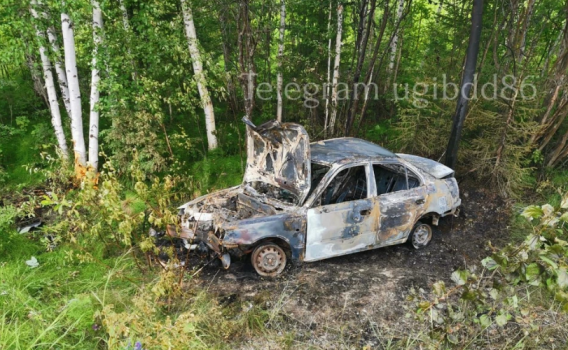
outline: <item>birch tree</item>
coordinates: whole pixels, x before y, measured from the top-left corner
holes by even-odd
[[[206,130],[209,150],[217,149],[217,142],[215,124],[215,119],[213,105],[206,85],[206,81],[203,70],[201,55],[199,49],[193,17],[191,9],[186,0],[181,0],[182,9],[184,21],[185,30],[187,38],[189,50],[192,60],[195,77],[205,114]]]
[[[125,31],[129,31],[130,27],[129,21],[128,14],[126,7],[124,3],[124,0],[119,0],[119,5],[122,15],[123,29],[124,27]]]
[[[91,88],[90,103],[89,134],[89,143],[88,166],[96,172],[98,168],[98,161],[99,145],[98,141],[99,129],[99,115],[98,106],[99,100],[99,91],[100,73],[98,67],[98,51],[102,41],[102,13],[99,2],[96,0],[92,0],[93,12],[93,23],[92,23],[94,47],[93,51],[92,64]]]
[[[75,165],[76,173],[77,177],[82,177],[82,169],[86,167],[86,152],[84,139],[82,118],[81,97],[79,86],[79,81],[76,60],[74,32],[70,17],[67,13],[62,12],[61,16],[65,61],[66,74],[69,86],[71,117],[71,129],[73,142]]]
[[[48,41],[49,41],[54,58],[54,66],[63,102],[68,115],[69,117],[71,113],[69,98],[69,91],[64,66],[61,60],[62,54],[57,40],[57,36],[54,28],[51,23],[51,19],[48,13],[39,9],[44,4],[40,1],[32,0],[31,5],[37,8],[36,16],[43,18],[48,23],[50,23],[46,30]]]
[[[57,37],[53,26],[49,26],[47,29],[47,34],[54,56],[55,69],[57,76],[62,98],[67,112],[68,116],[71,116],[71,110],[70,103],[69,90],[65,70],[61,58],[62,57],[60,48],[57,42]]]
[[[342,33],[343,11],[343,6],[339,3],[337,13],[337,28],[336,43],[336,47],[333,78],[332,85],[332,101],[330,121],[329,127],[332,135],[334,134],[334,130],[337,113],[337,105],[338,89],[337,91],[339,76],[340,61],[342,42]]]
[[[399,36],[400,34],[398,30],[398,26],[397,26],[393,35],[393,38],[391,42],[390,49],[390,55],[388,69],[390,75],[394,74],[395,62],[398,48]],[[402,17],[404,6],[404,0],[399,0],[396,16],[395,23],[399,23]],[[387,81],[387,88],[388,88],[390,77]]]
[[[58,143],[59,148],[64,159],[68,159],[68,150],[62,125],[59,104],[57,98],[52,70],[51,62],[47,54],[47,51],[44,45],[45,35],[36,24],[35,27],[39,45],[39,49],[44,76],[45,86],[47,93],[51,115],[51,120]],[[39,19],[38,12],[32,7],[38,3],[31,1],[30,11],[35,20]]]
[[[284,48],[285,23],[286,13],[285,0],[281,0],[280,22],[280,26],[279,30],[280,32],[280,38],[278,52],[278,62],[277,85],[277,120],[281,122],[282,120],[282,111],[283,107],[282,90],[283,81],[282,70],[282,64]]]

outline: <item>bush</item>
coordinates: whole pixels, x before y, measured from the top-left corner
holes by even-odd
[[[565,344],[568,338],[564,325],[568,320],[568,219],[568,192],[557,207],[547,204],[540,206],[528,206],[521,214],[530,222],[532,229],[523,242],[510,244],[500,250],[490,246],[494,253],[482,261],[482,267],[472,266],[465,270],[455,271],[451,276],[454,286],[448,287],[441,281],[434,284],[430,296],[423,291],[413,291],[411,299],[416,302],[418,319],[428,322],[431,338],[437,348],[443,343],[447,346],[458,345],[468,348],[475,345],[485,348],[509,348],[516,346],[531,348],[540,347],[542,342],[547,342],[554,348],[557,343]]]
[[[5,254],[4,250],[10,243],[14,234],[14,227],[13,229],[14,222],[17,216],[17,210],[13,205],[8,205],[0,208],[0,251],[1,255]]]

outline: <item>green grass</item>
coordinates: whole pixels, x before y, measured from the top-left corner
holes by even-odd
[[[40,241],[16,233],[9,243],[9,254],[0,257],[0,348],[7,349],[55,348],[60,349],[96,349],[104,343],[105,333],[97,322],[94,317],[96,311],[102,309],[101,301],[114,304],[121,308],[126,308],[137,286],[121,277],[121,271],[127,270],[130,279],[135,278],[137,269],[132,269],[132,262],[126,258],[112,258],[96,262],[79,262],[75,259],[70,259],[74,252],[67,246],[58,247],[54,252],[46,252]],[[37,258],[39,266],[35,268],[29,267],[25,262],[33,256]]]
[[[232,155],[228,156],[224,155],[220,152],[211,152],[208,157],[200,161],[195,162],[191,168],[191,173],[190,178],[193,183],[193,187],[202,194],[238,185],[242,182],[244,166],[246,165],[246,159],[241,159],[240,155]]]

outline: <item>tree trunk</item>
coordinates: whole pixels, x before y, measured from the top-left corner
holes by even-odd
[[[102,20],[102,13],[99,2],[96,0],[92,0],[93,12],[93,39],[94,45],[92,61],[92,73],[91,84],[90,107],[89,134],[89,147],[88,166],[97,173],[98,167],[98,162],[99,144],[98,140],[99,132],[99,111],[97,110],[99,101],[99,91],[100,73],[98,67],[98,53],[102,40],[101,36],[103,23]]]
[[[556,165],[558,161],[567,156],[568,154],[568,147],[566,147],[566,145],[568,141],[568,131],[566,131],[561,140],[558,144],[555,149],[552,153],[550,157],[550,159],[547,165],[548,167],[552,167]]]
[[[519,47],[519,61],[521,62],[524,60],[525,56],[526,38],[528,30],[532,17],[534,10],[534,8],[535,0],[529,0],[529,1],[524,18],[523,25],[523,27],[521,35],[521,41]]]
[[[388,88],[390,77],[393,73],[394,69],[398,46],[399,35],[398,28],[396,28],[390,48],[390,54],[388,70],[389,72],[389,78],[387,81],[386,88]],[[396,15],[396,22],[394,23],[399,23],[401,19],[404,6],[404,0],[399,0],[399,3]]]
[[[235,88],[235,84],[233,78],[233,74],[231,74],[231,55],[228,32],[227,31],[227,20],[224,11],[220,11],[219,16],[219,22],[221,29],[221,33],[222,47],[224,63],[224,70],[226,78],[228,101],[232,112],[235,116],[238,112],[238,108],[239,104],[237,98]]]
[[[124,0],[119,0],[119,5],[122,15],[123,28],[127,31],[129,31],[130,28],[128,14],[126,7],[124,4]]]
[[[375,44],[365,79],[367,81],[367,85],[370,85],[373,80],[376,70],[379,70],[382,64],[382,56],[381,58],[381,62],[377,68],[375,66],[376,60],[378,56],[379,49],[381,45],[390,12],[389,7],[389,3],[387,0],[381,21],[380,29]],[[358,135],[362,124],[363,124],[365,117],[368,101],[368,93],[364,103],[360,115],[361,115],[357,129],[356,134]],[[399,22],[396,28],[398,28]]]
[[[472,23],[468,47],[466,57],[466,61],[464,73],[459,95],[456,109],[453,120],[452,130],[446,151],[445,164],[452,169],[456,167],[459,144],[468,106],[469,97],[473,83],[479,49],[482,26],[483,0],[474,0],[472,12]]]
[[[71,110],[70,105],[69,92],[65,70],[61,60],[61,51],[59,45],[57,41],[57,36],[54,27],[50,24],[47,29],[47,36],[53,52],[54,56],[54,62],[55,70],[65,108],[69,117],[71,116]],[[49,23],[51,23],[51,20],[48,14],[40,10],[39,9],[39,13],[31,14],[37,19],[40,17],[44,19]],[[31,0],[31,6],[42,6],[42,1]]]
[[[26,61],[26,65],[28,66],[33,83],[33,88],[37,95],[42,98],[48,108],[49,108],[50,104],[49,99],[46,92],[42,78],[42,74],[36,67],[34,61],[34,57],[30,54],[25,53]]]
[[[71,111],[69,90],[68,85],[67,79],[65,71],[63,64],[61,60],[61,51],[59,45],[58,45],[54,27],[51,26],[47,28],[47,35],[53,52],[55,56],[55,68],[62,97],[68,116],[71,116]]]
[[[239,64],[241,72],[240,77],[241,84],[243,91],[245,103],[245,112],[248,117],[252,119],[252,113],[255,105],[254,90],[255,92],[256,73],[254,59],[256,44],[252,32],[249,8],[249,0],[243,0],[239,3],[238,36],[238,50]]]
[[[47,54],[47,51],[44,45],[45,36],[36,24],[35,27],[39,45],[39,49],[42,65],[44,75],[45,85],[47,92],[52,119],[52,124],[58,143],[59,148],[64,159],[68,159],[68,150],[62,125],[60,111],[53,76],[51,69],[51,63]],[[37,20],[39,17],[34,8],[35,2],[31,2],[30,11],[33,17]]]
[[[515,109],[515,107],[517,100],[520,84],[516,88],[513,94],[510,105],[508,107],[506,122],[503,128],[498,148],[496,152],[496,159],[494,167],[494,173],[498,168],[500,164],[503,157],[503,151],[504,151],[507,139],[507,133],[513,121]],[[522,77],[519,77],[519,81],[522,81]]]
[[[81,98],[76,61],[75,44],[73,28],[70,18],[67,13],[61,13],[62,28],[65,57],[66,74],[69,86],[71,115],[71,128],[74,150],[75,168],[77,179],[83,176],[86,165],[86,151],[83,130],[82,115]]]
[[[331,76],[331,49],[332,45],[331,28],[332,9],[332,5],[333,1],[331,0],[330,1],[329,11],[328,18],[327,33],[329,37],[328,44],[328,50],[327,73],[327,83],[325,87],[325,97],[326,101],[325,110],[324,133],[325,136],[327,136],[327,132],[329,117],[330,90]]]
[[[338,4],[337,15],[337,24],[336,47],[333,76],[332,87],[332,101],[330,123],[329,127],[331,135],[334,135],[334,130],[337,113],[337,100],[338,94],[337,89],[339,77],[340,59],[341,54],[342,38],[343,7],[342,4]]]
[[[282,90],[283,81],[282,70],[282,64],[284,48],[285,23],[286,13],[285,0],[281,0],[280,25],[279,32],[280,30],[280,38],[278,52],[278,62],[277,85],[277,120],[281,122],[282,120],[282,111],[283,107]]]
[[[360,41],[359,48],[357,53],[358,57],[357,62],[353,76],[353,85],[352,104],[348,110],[345,127],[345,136],[349,136],[353,125],[354,119],[358,105],[358,86],[364,61],[366,56],[366,52],[368,44],[368,39],[373,22],[376,5],[376,0],[371,0],[371,4],[366,23],[367,25]],[[364,12],[362,17],[360,15],[360,21],[364,21]],[[365,91],[368,92],[368,85]]]
[[[191,9],[187,3],[187,0],[181,0],[185,30],[188,42],[189,51],[191,56],[195,77],[205,114],[206,130],[209,150],[217,149],[217,143],[214,112],[212,102],[206,85],[206,81],[203,69],[201,55],[198,47],[198,43]]]

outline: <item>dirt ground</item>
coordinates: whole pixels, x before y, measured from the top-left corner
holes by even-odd
[[[296,345],[312,346],[322,348],[337,347],[338,342],[372,346],[385,346],[382,336],[386,330],[390,335],[402,332],[413,322],[405,307],[409,304],[404,301],[411,287],[427,289],[436,281],[445,280],[448,284],[451,272],[466,265],[475,264],[490,254],[486,242],[491,241],[493,245],[501,245],[509,238],[508,227],[510,212],[505,203],[497,194],[461,183],[463,208],[458,218],[450,217],[441,219],[429,246],[417,251],[407,244],[378,249],[317,262],[288,267],[286,273],[276,280],[266,280],[256,274],[250,262],[235,261],[228,271],[213,267],[206,267],[198,277],[202,287],[215,294],[222,303],[242,302],[251,306],[256,303],[264,303],[263,307],[286,317],[287,333],[293,328]],[[269,345],[263,344],[262,348],[278,348]],[[250,348],[258,347],[251,341]]]

